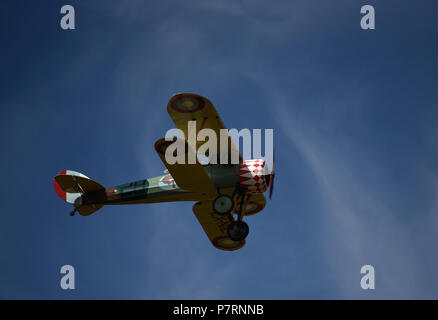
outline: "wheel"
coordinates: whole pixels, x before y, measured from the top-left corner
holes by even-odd
[[[246,222],[242,221],[243,220],[239,220],[231,223],[228,228],[228,234],[229,238],[235,241],[239,241],[244,240],[247,236],[249,232],[249,228]]]
[[[225,215],[231,212],[234,207],[234,202],[232,198],[230,196],[226,195],[219,195],[213,202],[213,211],[218,214],[223,215]]]

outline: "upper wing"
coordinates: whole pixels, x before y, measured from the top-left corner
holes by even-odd
[[[182,93],[173,96],[170,100],[167,107],[168,112],[175,124],[177,128],[183,131],[186,139],[188,139],[188,121],[196,121],[196,135],[201,129],[208,128],[214,130],[217,138],[217,154],[216,154],[219,164],[220,150],[220,129],[226,129],[213,104],[206,98],[199,95],[188,93]],[[228,158],[229,160],[233,152],[237,153],[241,161],[242,157],[227,132],[225,137],[228,139]],[[196,151],[198,151],[199,147],[208,141],[196,141]],[[209,155],[210,158],[216,155]]]
[[[213,211],[212,200],[204,200],[197,203],[193,206],[193,210],[197,218],[204,230],[210,240],[215,247],[222,250],[231,251],[236,250],[241,248],[246,244],[245,240],[239,241],[231,240],[228,236],[227,230],[232,221],[231,217],[228,215],[221,215],[217,214]]]
[[[188,164],[189,153],[193,153],[194,152],[187,143],[187,142],[181,139],[177,139],[174,141],[167,141],[163,138],[155,142],[155,148],[158,154],[178,186],[183,189],[198,192],[205,196],[202,198],[213,199],[217,196],[217,191],[214,185],[208,176],[202,165],[198,161],[194,164]],[[167,147],[174,143],[179,143],[185,151],[185,164],[170,164],[166,161],[165,154]]]

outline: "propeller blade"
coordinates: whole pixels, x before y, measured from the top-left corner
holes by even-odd
[[[270,174],[269,185],[269,198],[271,199],[272,197],[274,184],[275,174],[274,166],[275,158],[275,153],[273,157],[272,169]]]

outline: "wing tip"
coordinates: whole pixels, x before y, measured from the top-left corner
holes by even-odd
[[[231,239],[227,236],[221,236],[214,238],[212,241],[213,246],[217,248],[218,249],[226,251],[233,251],[237,250],[241,248],[246,244],[246,240],[236,241],[235,241]]]
[[[180,113],[190,113],[197,112],[203,109],[206,105],[206,103],[210,101],[204,97],[197,94],[191,93],[178,93],[173,95],[169,101],[167,109],[170,115],[173,110]]]

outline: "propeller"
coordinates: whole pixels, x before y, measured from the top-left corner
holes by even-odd
[[[275,174],[274,167],[275,157],[275,153],[273,157],[272,168],[271,173],[270,173],[268,182],[269,190],[269,196],[270,200],[272,198],[274,183]]]

